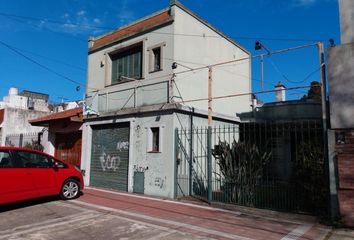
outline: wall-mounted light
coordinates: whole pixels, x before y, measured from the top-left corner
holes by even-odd
[[[178,65],[177,66],[177,62],[173,62],[171,67],[172,69],[176,69]]]

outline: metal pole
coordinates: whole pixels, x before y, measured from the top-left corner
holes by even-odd
[[[208,70],[208,126],[211,127],[212,123],[212,67],[209,67]]]
[[[328,137],[327,114],[327,110],[326,87],[326,68],[324,58],[324,47],[322,41],[317,44],[318,47],[320,64],[321,94],[322,116],[323,129],[324,159],[325,168],[327,179],[329,191],[329,197],[328,208],[330,215],[332,221],[336,220],[337,216],[337,212],[338,206],[336,191],[336,186],[335,182],[336,182],[334,165],[333,158],[329,158]]]
[[[190,151],[189,168],[189,194],[190,196],[193,195],[193,184],[192,186],[193,180],[193,119],[194,109],[193,107],[190,116]]]
[[[178,196],[177,192],[178,180],[178,164],[179,160],[178,157],[179,147],[179,143],[178,128],[176,128],[175,131],[175,149],[174,166],[174,197],[176,200]]]
[[[212,149],[211,142],[211,136],[212,128],[211,130],[212,122],[212,67],[209,67],[208,76],[208,119],[207,140],[207,169],[208,195],[208,199],[209,205],[212,201],[212,162],[211,147]]]
[[[211,204],[212,200],[212,156],[211,151],[212,145],[211,147],[212,130],[211,126],[208,126],[207,133],[207,163],[208,167],[207,170],[208,190],[208,203]]]
[[[261,88],[263,92],[264,90],[264,56],[262,55],[260,56],[261,68]]]

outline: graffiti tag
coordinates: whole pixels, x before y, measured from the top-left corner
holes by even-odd
[[[120,168],[119,167],[121,161],[119,156],[112,156],[108,154],[108,155],[105,153],[103,153],[99,158],[101,165],[103,171],[111,170],[112,171],[116,171]]]
[[[116,146],[116,148],[118,151],[129,150],[129,142],[127,141],[119,141]]]
[[[149,169],[147,168],[149,167],[143,167],[138,165],[134,165],[133,168],[135,172],[144,172]]]

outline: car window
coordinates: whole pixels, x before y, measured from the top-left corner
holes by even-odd
[[[16,158],[20,159],[22,161],[25,168],[48,168],[52,166],[52,165],[49,158],[46,156],[42,154],[26,151],[16,151]]]
[[[9,151],[6,151],[0,150],[0,168],[13,168],[14,166],[12,161],[11,160]]]
[[[52,158],[50,158],[51,166],[54,166],[54,163],[57,163],[57,167],[60,168],[67,168],[67,166],[63,163],[56,160]]]

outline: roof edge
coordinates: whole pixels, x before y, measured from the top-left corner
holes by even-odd
[[[200,22],[205,25],[218,34],[222,37],[229,41],[231,43],[238,47],[247,54],[251,55],[251,52],[244,47],[240,44],[235,41],[229,37],[224,33],[219,30],[213,26],[205,20],[195,13],[182,4],[177,0],[172,0],[171,3],[170,7],[175,6],[179,7],[181,9],[193,17]]]
[[[162,13],[170,10],[170,7],[166,7],[168,8],[164,8],[158,11],[144,17],[136,20],[137,21],[130,22],[130,23],[119,27],[111,31],[98,36],[97,37],[89,36],[89,41],[94,41],[102,38],[116,32],[132,26],[138,23],[148,19],[156,16]]]

